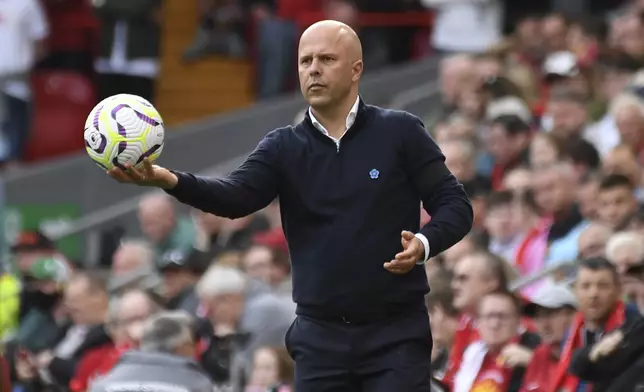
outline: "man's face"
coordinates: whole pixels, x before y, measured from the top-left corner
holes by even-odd
[[[474,162],[466,156],[464,152],[460,148],[460,144],[456,143],[445,143],[441,148],[445,156],[445,163],[447,167],[459,181],[465,181],[469,180],[474,169]]]
[[[545,213],[556,213],[562,211],[569,202],[568,197],[569,190],[567,189],[573,184],[567,184],[562,180],[561,175],[549,169],[548,171],[542,172],[534,176],[532,184],[532,189],[534,193],[536,203]]]
[[[318,28],[302,36],[299,47],[298,56],[298,69],[301,92],[306,100],[313,106],[324,107],[341,100],[349,94],[353,84],[357,82],[362,69],[362,62],[353,57],[348,47],[346,32],[331,32],[325,28]]]
[[[623,143],[635,148],[640,144],[643,137],[644,129],[644,117],[636,107],[632,106],[626,106],[619,110],[615,114],[615,121]]]
[[[557,16],[552,16],[545,18],[542,22],[542,29],[541,33],[544,38],[544,42],[548,48],[549,52],[553,52],[565,50],[567,46],[567,28],[563,19]]]
[[[481,336],[481,340],[490,346],[499,347],[505,344],[517,335],[519,324],[519,316],[515,307],[511,300],[505,296],[495,295],[486,295],[481,301],[478,311],[478,329]]]
[[[631,189],[627,187],[613,187],[615,188],[606,189],[599,191],[599,203],[598,216],[600,221],[614,229],[618,228],[626,222],[630,216],[636,212],[637,208],[637,201]]]
[[[575,284],[575,293],[579,306],[580,311],[588,321],[597,322],[603,321],[613,309],[620,295],[620,289],[610,270],[603,270],[594,271],[584,267],[578,269],[577,278]]]
[[[496,163],[503,165],[509,163],[516,155],[515,147],[511,137],[507,133],[504,127],[500,124],[493,124],[490,129],[486,142],[487,149],[494,158]]]
[[[205,302],[208,309],[208,313],[209,319],[213,325],[224,325],[234,327],[238,324],[241,318],[244,307],[244,295],[240,293],[241,294],[225,294],[219,295]]]
[[[482,258],[476,255],[466,256],[457,263],[454,269],[454,276],[452,282],[452,288],[454,292],[454,307],[462,311],[473,311],[482,296],[492,291],[495,287],[495,282],[489,278],[485,270],[486,264]]]
[[[516,230],[512,204],[507,204],[494,207],[495,208],[488,208],[484,223],[486,229],[492,239],[503,241],[511,239],[516,234]]]
[[[587,120],[587,111],[585,107],[579,103],[567,100],[555,100],[548,103],[548,107],[547,111],[551,116],[553,125],[552,131],[554,135],[563,140],[565,140],[576,135],[579,135],[583,130]]]
[[[75,325],[89,325],[94,323],[105,315],[107,304],[107,299],[103,292],[93,289],[89,286],[89,282],[83,279],[72,281],[66,289],[64,295],[64,306]]]
[[[112,331],[115,336],[116,344],[125,344],[134,342],[138,342],[141,338],[146,320],[151,316],[152,310],[150,301],[141,293],[131,293],[126,295],[121,302],[116,321]]]
[[[574,310],[567,308],[551,309],[539,308],[534,318],[535,327],[544,344],[551,345],[558,345],[563,339],[572,321],[574,314]]]
[[[580,258],[603,257],[605,253],[606,242],[610,236],[610,232],[602,228],[590,226],[581,233],[578,242],[579,256]]]
[[[175,225],[175,218],[173,210],[161,209],[154,210],[146,208],[144,208],[139,210],[138,216],[142,232],[147,236],[149,240],[155,243],[161,243],[170,235]]]
[[[578,187],[577,195],[577,199],[580,211],[583,216],[587,218],[594,219],[597,215],[599,207],[599,185],[596,181],[592,181]]]
[[[253,246],[246,254],[242,262],[245,273],[251,278],[257,279],[264,282],[269,282],[271,273],[271,264],[273,259],[273,255],[269,248],[261,246]]]

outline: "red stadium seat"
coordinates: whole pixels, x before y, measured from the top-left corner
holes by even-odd
[[[82,150],[84,146],[83,135],[85,119],[96,103],[96,94],[94,86],[86,76],[72,72],[46,71],[34,74],[32,78],[33,102],[34,102],[30,140],[26,152],[25,160],[31,162],[63,155]]]

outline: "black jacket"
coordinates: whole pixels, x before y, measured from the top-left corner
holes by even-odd
[[[573,355],[569,370],[574,375],[593,384],[593,392],[628,392],[642,391],[644,387],[644,320],[640,315],[631,315],[627,317],[625,324],[620,329],[624,334],[624,338],[621,344],[613,353],[594,362],[590,361],[590,353],[593,346],[587,346],[576,351]]]

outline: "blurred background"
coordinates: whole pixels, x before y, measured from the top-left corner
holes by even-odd
[[[23,285],[0,285],[0,308],[24,287],[24,276],[69,284],[67,278],[39,275],[31,270],[45,258],[64,260],[65,270],[104,271],[106,294],[135,282],[167,299],[195,285],[210,265],[228,266],[268,288],[289,311],[289,261],[277,203],[248,218],[231,221],[182,207],[157,192],[114,184],[85,155],[82,135],[85,117],[99,100],[118,93],[137,94],[150,100],[161,113],[167,126],[166,144],[160,165],[207,175],[223,175],[237,166],[269,130],[300,121],[306,106],[297,91],[296,53],[299,34],[318,19],[337,19],[356,28],[365,50],[365,73],[360,93],[368,103],[409,111],[420,117],[445,154],[448,166],[465,187],[475,206],[475,226],[470,236],[428,264],[428,271],[451,269],[475,249],[484,249],[505,259],[523,290],[543,276],[571,277],[577,258],[603,254],[624,273],[644,260],[644,193],[644,0],[624,0],[232,0],[0,0],[0,144],[3,265],[5,274]],[[644,282],[639,277],[629,285],[628,299],[644,309]],[[0,335],[10,336],[22,326],[10,315],[0,316]],[[212,293],[194,294],[202,304]],[[605,245],[612,241],[610,256]]]

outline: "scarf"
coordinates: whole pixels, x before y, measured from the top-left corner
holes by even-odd
[[[568,374],[568,370],[574,351],[583,346],[582,336],[584,323],[582,313],[577,313],[570,328],[570,332],[564,344],[560,360],[555,372],[552,385],[549,387],[549,392],[557,392],[562,388],[566,391],[575,392],[580,384],[580,380],[575,376]],[[604,327],[604,333],[608,333],[620,327],[625,322],[625,306],[623,302],[619,301],[610,315]]]

